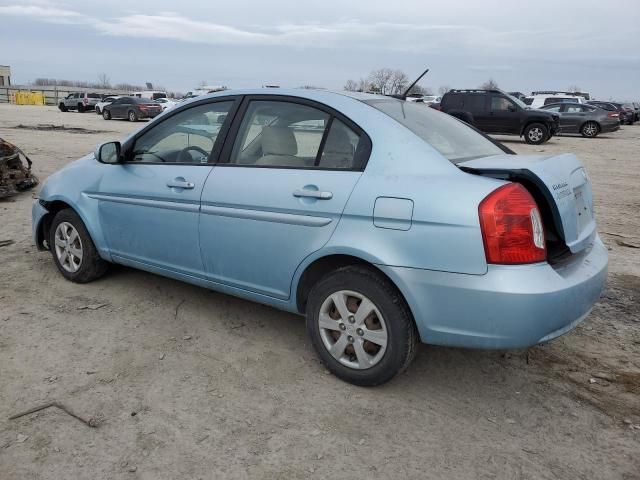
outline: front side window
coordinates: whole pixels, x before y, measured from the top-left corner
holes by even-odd
[[[501,148],[462,122],[451,116],[423,106],[394,99],[376,99],[363,102],[381,111],[404,126],[430,145],[454,164],[465,160],[506,153]]]
[[[544,110],[554,112],[560,112],[561,108],[561,105],[559,104],[554,104],[556,105],[552,105],[544,107]]]
[[[314,166],[330,115],[313,107],[289,102],[273,101],[252,101],[246,111],[231,154],[230,164],[301,168]]]
[[[160,123],[137,139],[133,148],[131,162],[154,163],[185,163],[198,164],[207,163],[219,133],[233,104],[232,100],[201,105],[193,107],[173,115]]]
[[[515,111],[515,105],[505,97],[492,96],[491,101],[491,111],[495,112],[500,111],[498,112]]]

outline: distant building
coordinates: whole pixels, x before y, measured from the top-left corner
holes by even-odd
[[[10,86],[11,84],[11,73],[10,66],[0,65],[0,87],[3,86]]]

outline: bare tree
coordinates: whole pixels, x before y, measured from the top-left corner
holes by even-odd
[[[439,95],[443,95],[452,89],[451,88],[451,87],[447,85],[443,85],[438,88],[438,91]]]
[[[399,70],[395,70],[391,76],[388,88],[388,94],[395,95],[404,93],[409,85],[410,82],[408,76],[403,71]]]
[[[580,86],[574,84],[574,85],[569,86],[568,91],[573,93],[577,92],[581,92],[582,91]]]
[[[480,86],[481,89],[488,90],[495,90],[499,88],[497,82],[492,78],[489,79]]]
[[[343,87],[345,91],[352,91],[365,92],[372,90],[371,84],[370,86],[366,80],[362,78],[356,81],[351,79],[347,80],[347,81]]]
[[[381,94],[390,94],[389,89],[390,84],[394,75],[394,71],[389,68],[383,68],[370,72],[368,79],[371,86],[371,90]]]
[[[354,81],[356,80],[349,79],[342,88],[346,91],[357,91],[358,89],[358,82]]]
[[[110,82],[110,77],[105,73],[99,73],[97,79],[98,77],[98,82],[101,86],[101,88],[105,88],[106,89],[111,87]]]

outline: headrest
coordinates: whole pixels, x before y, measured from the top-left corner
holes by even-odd
[[[269,155],[284,155],[295,156],[297,153],[297,143],[292,129],[288,127],[274,126],[266,126],[262,128],[262,152],[264,156]]]

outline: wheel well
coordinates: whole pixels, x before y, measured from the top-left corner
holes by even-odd
[[[47,210],[48,212],[43,218],[38,229],[37,238],[38,246],[44,246],[44,241],[47,240],[50,227],[53,219],[58,212],[65,209],[73,209],[70,205],[62,201],[57,200],[50,202],[44,202],[43,205]]]
[[[348,255],[330,255],[316,260],[309,265],[305,270],[299,280],[296,292],[296,305],[298,312],[304,314],[306,310],[307,299],[310,292],[314,285],[329,273],[339,268],[355,265],[359,265],[370,269],[383,276],[395,286],[395,283],[383,272],[370,263],[360,258]],[[402,294],[398,289],[401,296]]]

